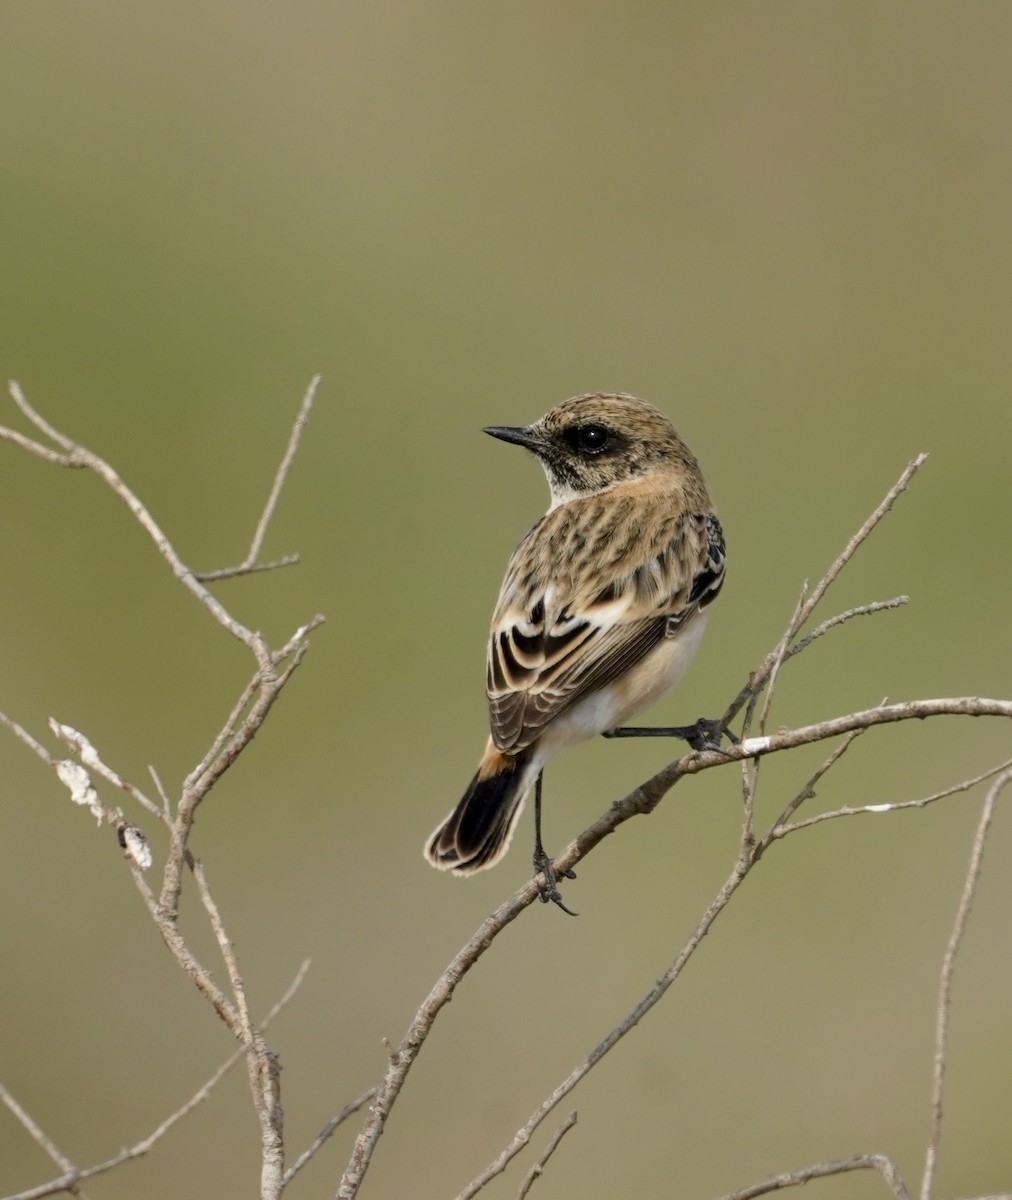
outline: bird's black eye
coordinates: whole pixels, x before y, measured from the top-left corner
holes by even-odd
[[[573,449],[589,454],[597,454],[606,449],[612,440],[612,432],[604,426],[594,424],[573,427],[566,434],[566,439]]]

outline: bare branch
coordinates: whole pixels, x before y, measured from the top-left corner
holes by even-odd
[[[927,460],[927,455],[922,453],[910,463],[879,505],[856,533],[852,537],[807,599],[799,616],[797,629],[802,628],[830,586],[863,543],[893,506],[896,500],[908,486],[913,477]],[[726,711],[723,718],[725,727],[730,723],[750,697],[761,689],[769,676],[777,657],[778,649],[774,649],[751,676]]]
[[[756,847],[756,858],[760,856],[776,838],[783,836],[779,831],[788,827],[786,824],[802,803],[816,796],[815,786],[847,751],[853,743],[867,729],[856,729],[849,732],[843,740],[830,754],[810,777],[802,788],[781,812],[765,836]]]
[[[202,860],[190,856],[190,864],[200,898],[208,917],[228,973],[243,1046],[248,1052],[252,1051],[254,1039],[253,1024],[250,1014],[244,984],[232,944],[223,923],[220,912],[211,894]],[[254,1098],[262,1103],[263,1095],[254,1076],[251,1082],[254,1088]]]
[[[886,601],[872,602],[846,610],[823,622],[801,640],[790,647],[786,657],[790,658],[800,653],[816,640],[832,629],[858,616],[868,615],[901,607],[909,603],[909,596],[901,595]]]
[[[254,533],[250,547],[242,563],[234,567],[205,572],[195,573],[196,578],[203,582],[225,579],[258,571],[271,570],[298,563],[299,557],[295,553],[266,564],[258,561],[267,528],[272,518],[300,442],[303,431],[308,420],[321,377],[318,373],[312,379],[304,396],[290,434],[288,443],[277,472],[264,509]]]
[[[374,1086],[368,1089],[338,1112],[323,1128],[313,1141],[285,1172],[283,1181],[286,1186],[315,1155],[340,1125],[351,1116],[358,1111],[376,1095],[378,1088]]]
[[[253,1023],[249,1010],[244,983],[230,938],[227,933],[219,910],[211,894],[203,864],[191,856],[190,863],[202,903],[208,915],[228,973],[243,1045],[246,1053],[249,1080],[254,1106],[261,1129],[263,1195],[280,1195],[282,1186],[283,1158],[283,1111],[279,1102],[280,1084],[280,1068],[277,1058]]]
[[[760,733],[764,733],[780,669],[787,655],[788,647],[798,628],[807,589],[807,581],[803,586],[790,620],[775,650],[775,655],[770,671],[759,721]],[[760,758],[750,758],[742,767],[743,801],[743,815],[741,839],[741,853],[751,855],[755,842],[754,813],[761,763]],[[749,699],[742,727],[742,737],[746,737],[750,731],[755,708],[761,693],[757,689]]]
[[[73,453],[77,448],[71,440],[58,431],[36,412],[27,400],[16,381],[11,380],[9,384],[9,392],[20,410],[30,422],[65,451]]]
[[[55,761],[46,748],[20,725],[4,713],[0,711],[0,723],[7,727],[20,741],[30,749],[48,766],[55,767]]]
[[[65,454],[57,455],[4,428],[0,428],[0,440],[11,441],[34,453],[57,465],[69,467],[85,467],[95,472],[126,505],[148,535],[176,578],[205,608],[219,625],[253,652],[263,667],[267,666],[267,650],[261,635],[248,629],[232,617],[224,607],[197,579],[194,573],[183,563],[168,538],[136,495],[107,462],[91,451],[61,434],[46,422],[32,409],[17,383],[11,381],[10,392],[19,407],[33,423],[64,449]]]
[[[1012,702],[974,696],[913,701],[856,712],[795,730],[785,730],[763,737],[754,737],[721,750],[689,754],[667,766],[614,804],[561,852],[552,864],[559,877],[578,863],[618,827],[635,816],[649,813],[681,779],[728,763],[848,734],[853,730],[900,721],[944,715],[994,716],[1012,719]],[[390,1064],[367,1119],[357,1139],[336,1195],[337,1200],[352,1200],[358,1192],[391,1109],[437,1015],[452,996],[459,982],[502,932],[539,894],[536,881],[532,879],[503,903],[483,923],[446,968],[415,1015],[403,1039],[391,1056]],[[568,1079],[517,1134],[520,1149],[543,1118],[561,1100],[589,1068],[580,1067],[571,1083]],[[704,933],[750,868],[744,858],[702,919],[700,926]],[[608,1039],[590,1057],[591,1066],[614,1044]],[[682,959],[680,955],[669,970],[681,971]],[[645,996],[646,1010],[657,1001]],[[631,1024],[642,1015],[638,1005]]]
[[[567,1119],[556,1131],[538,1162],[532,1167],[522,1184],[517,1195],[517,1200],[523,1200],[527,1196],[536,1180],[540,1178],[547,1163],[557,1149],[563,1138],[575,1125],[577,1121],[577,1113],[574,1109]]]
[[[718,1200],[749,1200],[784,1188],[800,1186],[815,1179],[857,1170],[869,1169],[879,1171],[896,1200],[910,1200],[908,1192],[903,1182],[896,1163],[885,1155],[872,1154],[868,1155],[856,1155],[849,1158],[813,1165],[775,1176],[723,1196]]]
[[[70,726],[49,718],[49,725],[54,734],[62,739],[78,757],[83,765],[93,771],[113,786],[129,795],[149,813],[160,820],[165,821],[163,809],[149,798],[134,785],[123,779],[113,770],[106,765],[93,745],[86,736]]]
[[[775,649],[767,680],[764,700],[759,719],[759,732],[764,735],[780,669],[785,661],[790,644],[802,623],[807,591],[807,581],[803,586],[790,621]]]
[[[508,1164],[528,1143],[533,1133],[554,1108],[571,1092],[582,1079],[656,1004],[680,975],[685,966],[747,875],[752,864],[748,859],[740,858],[729,877],[702,916],[695,929],[677,956],[657,981],[629,1013],[570,1073],[562,1083],[551,1092],[518,1131],[504,1150],[457,1195],[456,1200],[469,1200],[494,1177],[502,1172]]]
[[[256,573],[270,572],[299,564],[300,556],[296,553],[292,553],[273,560],[262,562],[244,562],[235,566],[213,569],[208,571],[194,572],[195,578],[204,583],[211,583]]]
[[[805,828],[816,825],[828,820],[864,814],[881,814],[909,809],[922,809],[938,801],[968,790],[1012,767],[1012,759],[1008,759],[984,772],[933,794],[909,801],[870,804],[858,806],[843,806],[838,809],[818,814],[800,821],[785,825],[776,823],[770,832],[771,838],[778,839]]]
[[[136,887],[165,944],[181,968],[210,1003],[236,1039],[242,1044],[243,1032],[238,1015],[234,1007],[214,981],[210,971],[201,964],[187,945],[174,920],[162,910],[139,869],[133,869],[132,873]]]
[[[226,730],[232,730],[224,741],[215,740],[217,751],[212,759],[205,758],[199,776],[190,775],[185,783],[171,830],[170,842],[158,906],[170,921],[176,921],[182,881],[182,872],[191,831],[198,807],[211,788],[235,761],[259,730],[281,692],[301,662],[307,647],[304,642],[295,652],[287,668],[279,675],[272,664],[257,680],[259,694],[238,729],[232,729],[233,720],[238,718],[239,710],[235,708],[226,725]]]
[[[145,1155],[181,1120],[206,1100],[213,1089],[240,1059],[244,1052],[241,1048],[236,1050],[188,1100],[165,1119],[147,1136],[106,1161],[78,1171],[68,1162],[66,1166],[59,1162],[65,1173],[59,1178],[7,1197],[2,1200],[40,1200],[44,1197],[75,1190],[78,1182],[107,1172]],[[310,960],[306,958],[301,965],[292,982],[264,1019],[261,1027],[266,1028],[286,1006],[300,988],[310,966]],[[0,1084],[0,1092],[5,1103],[9,1094]]]
[[[73,1163],[59,1148],[4,1086],[0,1083],[0,1099],[25,1129],[32,1138],[66,1176],[77,1177],[77,1170]]]
[[[160,798],[162,802],[162,813],[165,823],[168,824],[171,820],[171,803],[157,771],[153,765],[149,764],[148,769]]]
[[[987,793],[973,842],[971,856],[954,924],[943,959],[938,1000],[932,1086],[931,1125],[921,1186],[921,1200],[932,1200],[942,1125],[942,1113],[949,1024],[951,1009],[951,992],[955,963],[965,932],[981,872],[984,850],[999,795],[1012,780],[1012,770],[1007,770],[996,779]]]

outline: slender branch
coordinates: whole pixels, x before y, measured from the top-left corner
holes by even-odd
[[[313,1141],[285,1172],[283,1181],[286,1186],[315,1155],[342,1123],[357,1112],[376,1095],[378,1088],[374,1086],[361,1093],[358,1097],[343,1108],[327,1122]]]
[[[765,735],[767,723],[780,670],[786,658],[790,644],[803,622],[806,605],[807,581],[803,587],[788,625],[773,652],[773,657],[766,682],[765,695],[759,718],[759,733]]]
[[[942,1126],[942,1114],[949,1025],[951,1010],[951,994],[955,963],[965,933],[982,867],[984,850],[999,795],[1012,780],[1012,770],[1007,770],[996,779],[987,793],[973,842],[970,860],[955,920],[942,962],[937,1012],[931,1107],[931,1123],[920,1195],[922,1200],[932,1200],[933,1196]]]
[[[760,733],[764,735],[780,669],[787,656],[788,647],[798,628],[807,588],[807,581],[802,590],[790,620],[776,648],[759,720]],[[741,854],[750,855],[755,844],[754,812],[761,765],[760,758],[752,758],[742,766],[743,800],[743,816],[741,838]],[[746,737],[750,731],[755,709],[761,692],[757,689],[749,699],[742,727],[742,737]]]
[[[272,1052],[251,1018],[244,983],[232,943],[225,928],[220,912],[211,894],[203,863],[191,856],[190,863],[202,903],[207,913],[228,973],[243,1045],[246,1053],[250,1090],[261,1130],[262,1160],[262,1196],[280,1195],[282,1187],[283,1161],[283,1113],[280,1103],[280,1067],[276,1055]]]
[[[51,729],[78,757],[81,763],[112,785],[127,794],[149,813],[161,821],[165,820],[163,809],[149,798],[136,786],[120,777],[116,772],[106,765],[95,748],[86,736],[70,726],[50,718],[49,723]]]
[[[0,440],[8,440],[56,465],[78,468],[85,467],[95,472],[124,503],[153,542],[174,576],[203,606],[220,626],[252,651],[263,669],[269,665],[269,656],[262,635],[247,628],[235,619],[197,578],[193,571],[184,564],[170,541],[138,497],[107,462],[92,451],[61,434],[48,424],[32,409],[17,383],[12,381],[9,386],[11,396],[26,417],[66,451],[60,456],[4,428],[0,427]]]
[[[785,825],[775,824],[770,833],[771,838],[778,839],[805,828],[830,820],[864,814],[881,814],[909,809],[921,809],[958,793],[964,792],[1012,767],[1012,759],[1008,759],[977,776],[964,780],[938,792],[913,800],[896,802],[868,804],[859,806],[845,806]]]
[[[897,1165],[892,1159],[883,1155],[872,1154],[868,1155],[855,1155],[850,1158],[816,1164],[778,1175],[723,1196],[718,1200],[750,1200],[784,1188],[800,1186],[816,1179],[857,1170],[871,1169],[879,1172],[882,1176],[896,1200],[910,1200],[909,1194],[900,1175]]]
[[[538,1162],[531,1169],[522,1184],[517,1195],[517,1200],[524,1200],[530,1191],[535,1181],[543,1175],[545,1166],[556,1150],[564,1137],[575,1125],[577,1121],[577,1113],[574,1109],[567,1119],[556,1131]]]
[[[809,778],[800,790],[785,807],[773,823],[768,832],[756,846],[756,857],[760,856],[777,837],[783,836],[779,831],[787,827],[790,818],[804,802],[815,797],[815,786],[848,750],[855,740],[865,732],[865,728],[850,731]]]
[[[915,474],[927,460],[927,455],[922,453],[910,463],[879,505],[856,533],[852,537],[804,603],[797,628],[802,628],[828,589],[859,548],[893,506],[898,497],[906,490]],[[776,660],[779,646],[769,653],[757,670],[751,676],[725,712],[723,719],[725,727],[731,722],[749,698],[764,686]]]
[[[287,668],[279,676],[272,665],[261,673],[257,698],[239,728],[233,732],[212,761],[208,763],[195,779],[191,773],[184,787],[172,827],[158,908],[173,922],[177,919],[183,867],[190,835],[198,807],[215,783],[232,765],[259,730],[281,692],[301,662],[307,647],[304,643],[296,652]]]
[[[196,573],[196,578],[203,582],[219,580],[259,571],[271,570],[298,563],[299,557],[295,553],[269,563],[258,562],[268,525],[273,517],[279,498],[301,440],[302,434],[307,423],[321,377],[318,373],[312,378],[303,399],[291,431],[287,446],[275,476],[265,507],[256,527],[247,555],[238,566],[206,572]]]
[[[33,1139],[64,1174],[72,1178],[78,1175],[77,1169],[72,1162],[60,1149],[9,1091],[0,1082],[0,1099]]]
[[[238,1042],[243,1043],[243,1030],[237,1011],[215,982],[210,971],[201,964],[190,949],[173,919],[162,909],[140,871],[133,868],[132,875],[141,897],[166,946],[184,972],[213,1007]]]
[[[228,973],[242,1044],[248,1053],[252,1052],[254,1039],[253,1024],[250,1014],[243,980],[235,954],[233,945],[227,933],[218,907],[212,896],[202,861],[190,855],[189,862],[201,902],[207,914]],[[257,1087],[257,1080],[254,1072],[251,1081],[255,1102],[262,1103],[263,1098],[262,1088]]]
[[[909,596],[901,595],[886,601],[872,602],[846,610],[824,621],[798,642],[790,647],[786,657],[790,658],[800,653],[830,630],[858,616],[868,615],[901,607],[909,603]]]
[[[0,723],[9,729],[15,736],[19,740],[41,759],[47,766],[55,767],[55,760],[45,747],[18,723],[4,713],[0,711]]]
[[[234,737],[237,726],[243,715],[248,709],[262,681],[261,671],[257,670],[245,686],[240,694],[221,729],[215,737],[207,751],[195,768],[189,773],[183,783],[184,792],[194,789],[197,780],[204,776],[230,739]]]

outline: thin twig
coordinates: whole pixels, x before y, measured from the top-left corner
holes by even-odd
[[[0,723],[7,727],[18,739],[30,749],[47,765],[51,767],[55,767],[55,760],[45,747],[18,723],[4,713],[0,711]]]
[[[64,1174],[65,1176],[74,1177],[78,1175],[77,1169],[72,1161],[60,1149],[8,1090],[0,1083],[0,1099],[33,1139]]]
[[[911,809],[922,809],[936,802],[958,793],[964,792],[1012,767],[1012,759],[1008,759],[982,773],[927,796],[907,801],[870,804],[858,806],[845,806],[786,825],[776,824],[771,831],[771,837],[778,839],[805,828],[830,820],[864,814],[880,814]]]
[[[935,1048],[933,1066],[931,1109],[931,1123],[920,1194],[921,1200],[933,1200],[939,1146],[942,1128],[942,1115],[949,1023],[951,1012],[951,993],[955,962],[965,933],[981,871],[984,851],[998,797],[1002,791],[1012,780],[1012,769],[996,778],[987,794],[973,841],[970,860],[955,920],[942,962],[937,1011]]]
[[[197,578],[193,571],[184,564],[170,541],[141,501],[109,464],[98,455],[58,432],[33,410],[16,382],[9,385],[12,397],[26,417],[65,450],[63,455],[44,452],[39,456],[58,465],[77,468],[85,467],[95,472],[124,503],[153,542],[174,576],[202,605],[222,628],[250,649],[264,668],[268,667],[268,651],[262,635],[249,629],[236,620]],[[9,440],[36,454],[45,448],[16,435],[10,430],[0,427],[0,440]]]
[[[280,496],[299,445],[302,434],[309,417],[321,376],[317,374],[312,378],[305,394],[291,431],[287,446],[276,474],[264,509],[256,527],[249,550],[241,565],[195,574],[202,583],[234,577],[258,571],[271,570],[295,564],[300,560],[297,554],[292,554],[269,563],[258,562],[268,525],[273,517]]]
[[[849,732],[845,737],[831,752],[777,817],[767,833],[756,846],[755,854],[758,858],[780,834],[777,832],[786,825],[790,818],[804,802],[815,797],[815,786],[848,750],[852,744],[867,729],[856,729]]]
[[[292,553],[276,559],[264,562],[250,563],[246,562],[231,567],[219,568],[206,571],[194,572],[196,578],[203,583],[212,583],[256,573],[270,572],[300,564],[300,554]]]
[[[148,769],[160,798],[162,802],[162,810],[165,821],[168,824],[171,820],[171,803],[156,768],[152,764],[148,764]]]
[[[286,1186],[311,1160],[341,1124],[358,1111],[376,1095],[378,1088],[373,1086],[362,1093],[327,1122],[313,1141],[295,1160],[285,1172],[283,1181]]]
[[[224,746],[234,735],[238,723],[248,708],[262,681],[262,672],[258,669],[244,687],[221,729],[215,737],[211,745],[201,760],[186,777],[183,784],[184,791],[194,788],[196,782],[208,769],[221,753]]]
[[[885,1155],[871,1154],[867,1155],[855,1155],[849,1158],[816,1164],[778,1175],[720,1197],[719,1200],[749,1200],[785,1188],[801,1186],[815,1179],[857,1170],[871,1169],[880,1172],[896,1200],[911,1200],[895,1162]]]
[[[752,758],[742,765],[743,801],[743,815],[740,852],[744,855],[752,855],[755,843],[754,811],[762,759]],[[807,591],[807,581],[802,589],[791,618],[776,648],[774,660],[769,673],[764,700],[759,720],[760,733],[764,734],[780,668],[785,660],[788,647],[797,630]],[[750,697],[742,727],[742,737],[748,737],[760,693],[758,689]]]
[[[292,674],[301,662],[307,648],[304,643],[295,654],[289,666],[279,675],[272,664],[261,672],[258,694],[238,729],[231,733],[226,742],[196,778],[189,776],[184,786],[172,827],[158,908],[172,921],[176,921],[186,850],[198,807],[219,778],[228,770],[259,730]]]
[[[759,718],[759,735],[765,734],[769,715],[779,673],[787,655],[789,646],[804,620],[803,615],[806,608],[807,581],[805,582],[790,621],[775,649],[772,663],[766,681],[764,699]]]
[[[49,723],[51,729],[77,756],[82,764],[113,786],[129,795],[150,814],[160,820],[165,821],[164,810],[137,787],[124,779],[104,762],[96,749],[87,737],[72,727],[50,718]]]
[[[868,615],[901,607],[909,603],[909,596],[901,595],[888,600],[872,602],[846,610],[824,621],[803,638],[789,648],[786,658],[790,658],[800,653],[830,630],[858,616]]]
[[[882,519],[891,509],[897,499],[908,486],[913,477],[926,461],[928,456],[922,453],[910,463],[879,505],[855,534],[851,538],[805,602],[797,628],[803,627],[829,587]],[[778,656],[775,648],[753,673],[726,711],[723,718],[725,727],[731,722],[750,697],[762,688]]]
[[[527,1196],[536,1180],[543,1175],[545,1166],[556,1150],[564,1137],[575,1125],[577,1121],[577,1111],[573,1110],[567,1119],[556,1131],[538,1162],[531,1168],[521,1185],[517,1195],[517,1200],[523,1200]]]
[[[261,1130],[263,1187],[265,1195],[279,1194],[283,1185],[283,1111],[279,1102],[280,1084],[280,1068],[276,1056],[271,1051],[253,1021],[249,1010],[244,983],[232,943],[209,887],[203,862],[190,856],[190,864],[202,903],[207,913],[227,970],[246,1056],[250,1087]]]

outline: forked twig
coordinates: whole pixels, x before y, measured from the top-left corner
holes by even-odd
[[[909,464],[878,506],[861,527],[851,538],[804,603],[796,627],[799,631],[803,627],[831,585],[862,544],[891,509],[896,500],[909,485],[913,477],[926,461],[928,456],[922,452]],[[730,723],[750,697],[760,690],[765,683],[777,659],[780,645],[771,651],[746,683],[725,712],[723,722],[725,727]]]
[[[0,439],[9,441],[55,465],[76,469],[87,468],[96,473],[123,502],[153,542],[174,576],[202,605],[219,625],[253,652],[262,668],[269,668],[269,655],[262,635],[249,629],[234,618],[197,578],[193,571],[185,565],[170,541],[145,506],[114,469],[101,457],[57,431],[32,408],[17,383],[12,381],[9,386],[11,396],[26,418],[61,447],[62,453],[57,453],[5,427],[0,427]]]
[[[871,1154],[867,1155],[855,1155],[849,1158],[816,1164],[780,1174],[723,1196],[718,1200],[750,1200],[784,1188],[801,1186],[816,1179],[857,1170],[868,1169],[878,1171],[886,1182],[896,1200],[911,1200],[895,1162],[885,1155]]]
[[[517,1200],[524,1200],[537,1180],[543,1175],[545,1166],[556,1150],[564,1137],[575,1125],[577,1121],[577,1113],[575,1109],[556,1131],[539,1160],[532,1167],[525,1178],[517,1194]]]
[[[332,1118],[328,1121],[310,1144],[294,1161],[284,1174],[283,1182],[286,1186],[310,1161],[340,1125],[357,1112],[374,1097],[378,1089],[374,1086],[366,1090],[344,1107]]]
[[[265,507],[258,522],[247,554],[241,563],[234,567],[222,568],[207,572],[196,572],[196,578],[203,582],[211,582],[259,571],[266,571],[297,564],[300,557],[295,553],[264,564],[258,561],[267,529],[275,510],[310,414],[321,376],[317,374],[311,380],[290,433],[289,440],[275,476]]]

